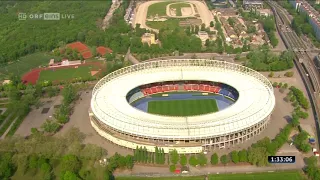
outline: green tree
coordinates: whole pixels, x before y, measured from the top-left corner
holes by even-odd
[[[176,149],[174,149],[169,153],[170,155],[170,159],[172,164],[177,164],[179,160],[179,155]]]
[[[238,163],[239,162],[239,158],[238,153],[237,151],[232,151],[231,154],[231,159],[234,163]]]
[[[81,167],[81,164],[77,157],[74,155],[66,155],[62,158],[61,165],[61,171],[63,172],[67,172],[67,171],[77,174]]]
[[[220,162],[225,165],[228,163],[229,163],[230,159],[229,160],[229,156],[225,155],[222,155],[220,158]]]
[[[202,166],[206,165],[207,163],[207,159],[204,153],[199,153],[197,157],[199,165]]]
[[[174,172],[176,169],[176,165],[172,164],[174,165],[170,165],[170,172]]]
[[[247,156],[247,150],[244,149],[238,152],[239,159],[239,162],[248,162],[248,156],[247,158],[248,154]]]
[[[181,154],[180,157],[180,163],[183,167],[184,166],[187,164],[187,158],[185,154]]]
[[[212,21],[210,21],[210,27],[214,27],[214,22]]]
[[[42,127],[44,131],[49,133],[53,133],[57,132],[60,128],[61,126],[56,122],[52,120],[48,120],[48,118],[44,124],[42,124],[41,129]]]
[[[255,148],[249,148],[248,153],[248,161],[252,164],[259,166],[264,166],[268,164],[268,162],[267,158],[269,154],[268,153],[265,147],[257,147]]]
[[[215,153],[211,155],[211,164],[214,165],[218,164],[219,159],[217,153]]]
[[[189,159],[189,164],[192,166],[197,166],[199,164],[198,161],[198,160],[195,155],[191,155]]]

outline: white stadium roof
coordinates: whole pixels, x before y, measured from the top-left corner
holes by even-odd
[[[205,60],[168,60],[156,62],[150,62],[142,63],[124,68],[108,75],[98,82],[94,89],[91,104],[92,111],[99,120],[111,127],[119,131],[144,137],[167,139],[195,139],[213,137],[240,131],[256,124],[268,117],[272,112],[275,105],[275,99],[271,83],[261,74],[245,67],[236,64],[228,63],[223,61]],[[179,81],[181,80],[198,80],[218,82],[224,83],[233,86],[239,93],[239,98],[233,105],[221,111],[204,115],[188,117],[173,117],[150,114],[139,110],[131,106],[127,101],[126,96],[129,91],[138,86],[155,82],[170,81]]]

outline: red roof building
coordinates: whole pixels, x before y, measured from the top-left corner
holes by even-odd
[[[101,55],[102,56],[104,56],[107,52],[109,54],[113,52],[110,48],[102,47],[104,46],[100,46],[96,48],[97,53]]]

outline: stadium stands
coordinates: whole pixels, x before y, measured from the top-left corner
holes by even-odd
[[[178,82],[169,82],[155,83],[141,86],[131,91],[128,94],[127,98],[129,102],[132,102],[138,99],[135,98],[138,97],[142,98],[142,97],[165,92],[171,92],[178,91],[179,89],[179,83],[183,89],[183,90],[188,91],[204,92],[211,93],[219,94],[237,101],[239,94],[233,87],[225,84],[211,82],[193,81],[180,81]],[[132,101],[130,100],[135,99]],[[137,93],[139,94],[134,94]]]

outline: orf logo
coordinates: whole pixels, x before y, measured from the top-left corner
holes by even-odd
[[[25,13],[19,13],[18,15],[18,19],[21,20],[26,20],[27,18],[27,14]]]

